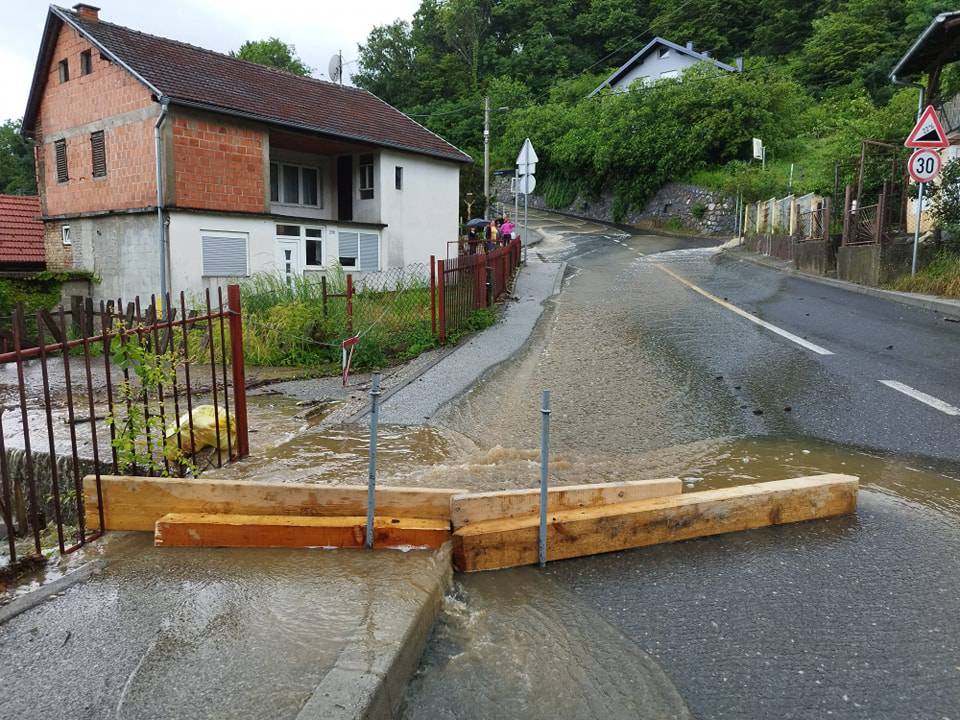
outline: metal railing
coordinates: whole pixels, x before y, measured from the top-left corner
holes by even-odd
[[[239,285],[230,285],[225,305],[222,288],[217,290],[215,306],[208,291],[189,307],[182,292],[175,307],[167,294],[162,312],[154,295],[144,311],[139,297],[124,305],[122,300],[99,303],[99,332],[95,334],[92,323],[80,323],[79,337],[71,337],[62,306],[53,325],[36,313],[36,345],[27,349],[20,331],[26,325],[22,303],[14,309],[13,351],[0,354],[0,375],[12,380],[0,388],[0,512],[7,541],[6,556],[0,553],[0,566],[17,563],[18,557],[41,554],[55,544],[61,553],[69,553],[101,535],[101,530],[89,534],[84,507],[83,476],[93,475],[99,513],[97,528],[104,528],[101,474],[178,475],[200,471],[199,462],[218,466],[249,454]],[[200,402],[212,404],[213,440],[204,442],[193,421]],[[200,453],[202,443],[213,447]]]

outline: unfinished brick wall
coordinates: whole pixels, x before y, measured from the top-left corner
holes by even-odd
[[[73,269],[73,251],[72,246],[64,245],[62,239],[62,226],[71,224],[68,222],[45,222],[44,227],[44,235],[47,271],[63,271]]]
[[[156,200],[153,126],[159,109],[145,86],[120,67],[101,57],[99,52],[72,28],[64,26],[60,32],[48,71],[37,126],[38,182],[41,188],[44,215],[58,215],[153,206]],[[103,178],[93,178],[90,133],[102,129],[104,133],[107,173]],[[61,137],[66,140],[69,181],[61,184],[57,179],[54,142]],[[82,76],[80,54],[90,50],[92,73]],[[68,61],[70,80],[60,83],[58,63],[64,59]]]
[[[267,131],[220,121],[215,118],[184,114],[171,116],[175,175],[175,206],[185,208],[262,213],[267,211],[265,196],[266,169],[262,158],[267,141]]]

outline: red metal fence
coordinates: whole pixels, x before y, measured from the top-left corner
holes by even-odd
[[[507,292],[509,283],[520,264],[521,246],[519,238],[490,252],[473,255],[462,255],[456,258],[436,261],[431,257],[431,303],[435,332],[442,345],[451,333],[463,327],[474,311],[489,306]]]
[[[101,534],[87,532],[82,478],[88,474],[95,477],[101,529],[104,523],[100,485],[101,473],[182,476],[204,462],[218,466],[249,454],[239,285],[228,286],[226,306],[221,288],[214,306],[209,291],[189,308],[182,292],[176,308],[167,294],[162,313],[154,295],[144,311],[139,298],[124,305],[122,300],[99,303],[99,334],[94,334],[92,323],[81,323],[78,337],[72,337],[62,307],[54,324],[37,313],[35,347],[25,348],[21,331],[26,325],[22,304],[14,310],[13,351],[0,354],[0,377],[6,375],[12,381],[0,386],[0,403],[16,408],[8,420],[0,406],[0,507],[9,552],[0,554],[0,566],[17,562],[18,556],[40,555],[55,539],[61,553],[69,553]],[[212,405],[212,449],[201,455],[202,431],[193,424],[198,404]],[[47,341],[45,327],[54,338]]]

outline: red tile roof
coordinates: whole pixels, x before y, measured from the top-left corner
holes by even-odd
[[[24,196],[0,195],[0,263],[45,263],[44,234],[44,226],[40,219],[40,204],[38,196]]]
[[[105,48],[173,104],[196,105],[218,111],[242,115],[267,122],[429,155],[460,162],[471,162],[469,156],[399,111],[365,90],[316,79],[303,77],[180,42],[147,34],[107,22],[89,20],[61,8],[52,8],[96,43]]]

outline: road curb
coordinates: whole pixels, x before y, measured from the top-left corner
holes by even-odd
[[[724,250],[724,255],[736,260],[746,262],[830,286],[931,311],[954,318],[960,319],[960,301],[956,301],[918,294],[914,294],[871,287],[832,278],[828,278],[788,267],[782,267],[740,250]]]
[[[435,554],[429,588],[417,583],[410,591],[421,591],[423,596],[417,607],[390,616],[387,628],[378,627],[372,632],[365,626],[360,629],[361,637],[348,645],[296,716],[296,720],[392,720],[402,702],[407,684],[418,667],[420,658],[432,631],[433,625],[442,607],[443,599],[452,582],[452,545],[448,542]]]
[[[59,593],[89,578],[102,570],[106,563],[101,560],[95,560],[85,564],[57,579],[52,581],[33,591],[17,597],[13,600],[0,608],[0,625],[44,602]]]

